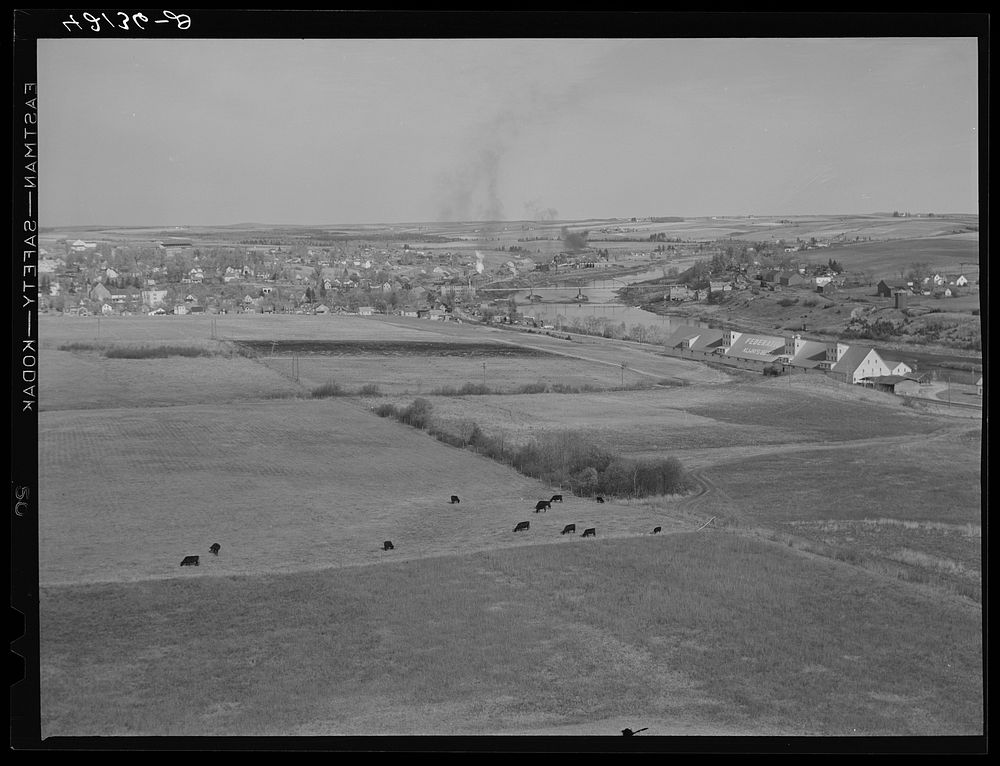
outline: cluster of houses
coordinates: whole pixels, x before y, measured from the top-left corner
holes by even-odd
[[[846,287],[853,286],[844,275],[828,271],[810,274],[803,268],[796,270],[787,270],[773,269],[764,270],[752,277],[740,271],[728,276],[710,279],[707,286],[696,289],[684,284],[671,285],[664,294],[663,301],[696,301],[707,300],[710,294],[720,294],[757,288],[773,291],[788,288],[797,288],[812,289],[819,293],[831,293]]]
[[[897,394],[912,394],[919,390],[921,380],[905,362],[888,359],[871,347],[840,342],[823,342],[803,339],[799,334],[783,337],[683,325],[673,332],[665,343],[667,352],[686,358],[705,359],[744,369],[785,373],[823,373],[847,383],[864,385]]]
[[[727,278],[710,280],[708,288],[694,289],[686,285],[671,285],[663,296],[663,301],[695,301],[706,300],[711,293],[718,294],[757,287],[768,290],[781,290],[785,288],[811,289],[820,294],[831,294],[845,288],[861,286],[859,281],[831,271],[809,274],[804,268],[796,270],[765,270],[751,278],[741,272]],[[952,297],[958,295],[961,289],[970,285],[969,279],[964,275],[953,274],[947,275],[936,274],[917,281],[908,281],[897,284],[881,280],[875,289],[879,297],[896,297],[897,303],[905,304],[905,296],[918,295],[941,297]]]
[[[904,302],[906,297],[912,295],[917,295],[941,297],[954,297],[959,294],[962,288],[967,288],[970,284],[969,279],[963,274],[935,274],[919,280],[911,280],[892,283],[882,280],[877,284],[877,293],[880,297],[895,298],[897,304]]]

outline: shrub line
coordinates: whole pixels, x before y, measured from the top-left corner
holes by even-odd
[[[409,406],[402,408],[387,402],[371,408],[379,417],[391,417],[402,423],[427,432],[436,439],[455,447],[471,449],[477,453],[508,465],[523,474],[572,491],[579,496],[603,495],[636,498],[657,495],[687,494],[696,484],[676,458],[634,459],[618,457],[572,432],[545,435],[524,445],[512,448],[501,438],[489,436],[476,424],[465,434],[454,434],[434,424],[431,417],[432,406],[429,400],[417,397]]]

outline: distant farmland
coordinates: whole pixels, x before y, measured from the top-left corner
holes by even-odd
[[[865,270],[881,277],[898,279],[901,270],[906,274],[914,264],[924,263],[934,270],[978,276],[979,268],[980,249],[978,240],[949,237],[935,237],[916,239],[903,239],[873,242],[863,242],[808,252],[805,256],[810,260],[817,261],[822,258],[834,258],[848,270]]]

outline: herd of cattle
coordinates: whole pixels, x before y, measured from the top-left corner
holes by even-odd
[[[541,500],[536,503],[534,513],[544,512],[550,509],[553,502],[562,503],[564,497],[560,494],[555,494],[548,500]],[[186,555],[179,566],[200,566],[200,557],[197,555]],[[529,521],[522,521],[517,523],[513,530],[514,533],[531,530]],[[576,533],[576,525],[572,523],[564,526],[561,535]],[[596,537],[596,528],[590,527],[583,530],[582,537]],[[222,547],[217,543],[213,543],[208,550],[213,554],[217,556]],[[387,551],[394,550],[394,544],[389,540],[384,540],[382,550]],[[450,504],[457,504],[461,502],[459,496],[451,495]],[[663,529],[657,525],[650,534],[658,534]],[[595,498],[597,503],[604,503],[604,498],[599,496]]]

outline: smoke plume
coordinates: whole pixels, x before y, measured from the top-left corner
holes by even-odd
[[[574,252],[582,250],[587,247],[587,237],[590,232],[586,230],[579,232],[571,232],[567,227],[563,227],[561,231],[563,242],[567,250]]]

